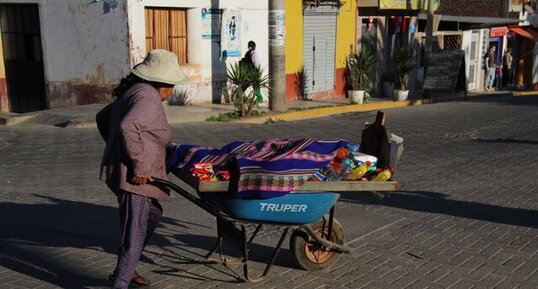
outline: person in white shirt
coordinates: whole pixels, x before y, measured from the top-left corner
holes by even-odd
[[[258,55],[256,51],[256,43],[252,40],[248,42],[248,50],[246,54],[245,53],[245,58],[250,58],[251,61],[253,65],[259,68],[261,64],[260,63]]]
[[[259,69],[261,68],[261,66],[258,55],[256,51],[256,43],[252,40],[248,42],[248,50],[245,54],[245,55],[241,61],[249,65],[251,65]],[[255,93],[256,97],[256,103],[260,103],[263,102],[263,97],[261,92],[258,88]]]

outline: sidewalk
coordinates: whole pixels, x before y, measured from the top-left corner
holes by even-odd
[[[307,100],[297,100],[287,102],[288,112],[279,113],[268,111],[267,106],[257,109],[267,113],[262,116],[233,120],[234,123],[262,124],[268,122],[290,121],[304,119],[322,117],[337,114],[375,110],[416,105],[420,105],[443,101],[458,100],[463,100],[462,96],[436,99],[416,99],[404,101],[394,101],[388,98],[372,98],[369,103],[361,104],[349,104],[349,99]],[[0,113],[0,125],[13,125],[25,122],[64,127],[76,127],[80,128],[95,127],[95,115],[105,104],[92,104],[90,105],[83,105],[66,108],[59,108],[19,114],[15,113]],[[169,123],[202,122],[209,117],[236,110],[232,104],[200,104],[184,106],[172,106],[165,104],[165,110]],[[503,95],[510,93],[517,95],[538,95],[538,92],[518,92],[500,91],[492,93],[470,93],[468,97]]]

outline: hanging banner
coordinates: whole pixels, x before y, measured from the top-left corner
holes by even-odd
[[[285,10],[270,10],[268,19],[269,31],[269,46],[275,47],[276,46],[285,46]]]
[[[219,41],[221,36],[221,18],[222,12],[220,9],[212,8],[204,8],[201,10],[202,24],[202,39],[211,39]]]
[[[228,57],[236,57],[241,56],[241,25],[240,10],[236,10],[224,9],[222,16],[221,41],[221,51],[222,55],[226,55]]]
[[[379,9],[384,9],[405,10],[428,10],[428,0],[379,0]],[[433,10],[438,10],[440,4],[440,0],[432,0]]]

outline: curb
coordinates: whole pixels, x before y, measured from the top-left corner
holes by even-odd
[[[9,115],[5,117],[0,117],[0,125],[10,126],[13,125],[32,119],[37,116],[35,115],[37,114],[31,114],[27,115],[21,114],[12,114],[14,115]]]
[[[538,96],[538,91],[516,91],[512,92],[514,94],[512,95],[519,96]]]
[[[300,111],[281,113],[258,117],[229,121],[233,123],[250,124],[263,124],[269,121],[279,122],[280,121],[287,121],[321,117],[352,112],[356,112],[369,111],[389,108],[428,104],[435,102],[430,99],[416,99],[418,100],[396,101],[388,101],[375,103],[359,104],[337,106],[331,107],[317,108]]]

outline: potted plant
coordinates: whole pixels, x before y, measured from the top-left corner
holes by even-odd
[[[396,51],[394,59],[395,65],[395,71],[398,81],[399,89],[394,90],[394,97],[396,101],[406,100],[408,96],[409,91],[408,86],[412,71],[416,68],[416,62],[412,57],[407,47],[401,47]]]
[[[391,97],[393,96],[394,88],[396,80],[396,76],[394,70],[390,69],[385,72],[382,75],[383,95],[386,97]]]
[[[361,103],[365,100],[369,99],[372,83],[373,75],[377,66],[377,56],[373,50],[366,48],[360,48],[350,53],[346,59],[345,68],[345,78],[348,91],[348,96],[350,99],[351,103]]]

